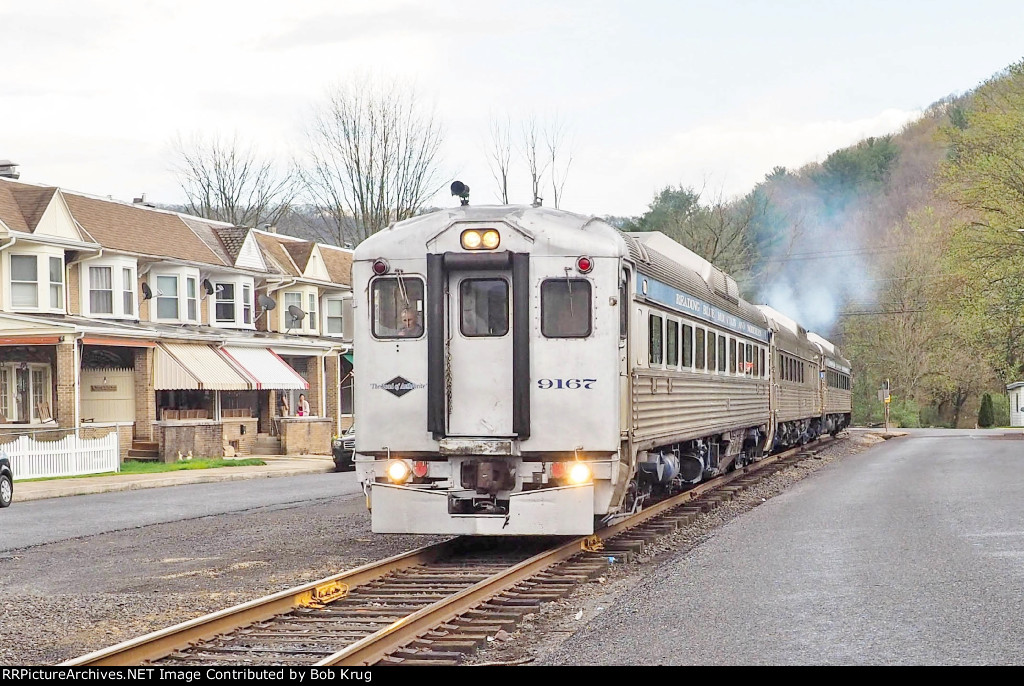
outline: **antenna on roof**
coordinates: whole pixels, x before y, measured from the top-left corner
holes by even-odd
[[[458,180],[451,183],[451,194],[460,198],[462,206],[467,206],[469,203],[469,196],[470,190],[469,186]]]

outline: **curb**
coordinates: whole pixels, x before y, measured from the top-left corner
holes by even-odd
[[[323,466],[286,468],[255,471],[243,473],[238,472],[223,474],[204,474],[198,473],[139,480],[127,478],[121,482],[92,484],[86,483],[63,483],[45,488],[35,486],[44,482],[36,482],[22,485],[21,491],[15,481],[14,503],[73,496],[117,492],[184,485],[257,479],[320,473],[330,473],[334,471],[333,462]],[[227,467],[219,469],[237,469]]]

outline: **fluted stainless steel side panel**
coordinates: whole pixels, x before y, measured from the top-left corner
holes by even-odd
[[[693,439],[729,430],[767,425],[769,417],[768,380],[718,376],[697,373],[639,369],[634,372],[632,420],[635,444],[642,449],[670,442]]]
[[[778,421],[781,422],[821,416],[821,400],[818,388],[802,384],[786,382],[780,382],[778,396]]]

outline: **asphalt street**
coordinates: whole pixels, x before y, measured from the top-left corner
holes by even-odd
[[[1021,664],[1024,660],[1024,445],[1021,434],[1003,436],[1001,432],[932,432],[920,431],[830,465],[784,493],[727,524],[703,544],[652,569],[643,582],[544,658],[546,664],[706,664]]]
[[[311,474],[273,478],[206,483],[19,502],[3,511],[0,520],[0,552],[139,527],[231,513],[247,512],[262,508],[278,508],[309,504],[315,501],[347,496],[363,498],[354,472]]]

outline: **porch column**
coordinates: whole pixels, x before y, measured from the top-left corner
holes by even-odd
[[[135,348],[134,377],[135,415],[135,438],[148,441],[153,439],[153,423],[157,419],[156,398],[154,384],[154,348]]]
[[[321,386],[324,372],[323,357],[317,356],[311,356],[307,358],[307,376],[309,384],[309,388],[306,394],[306,398],[309,403],[311,414],[318,416],[325,416],[324,412],[325,408],[321,405]]]
[[[340,356],[336,353],[332,353],[325,358],[325,372],[326,410],[325,415],[331,418],[333,423],[333,430],[335,434],[341,434],[340,415]]]
[[[63,342],[56,345],[56,356],[57,396],[56,419],[59,427],[74,427],[76,423],[76,389],[77,383],[76,342],[72,340],[71,342]]]

